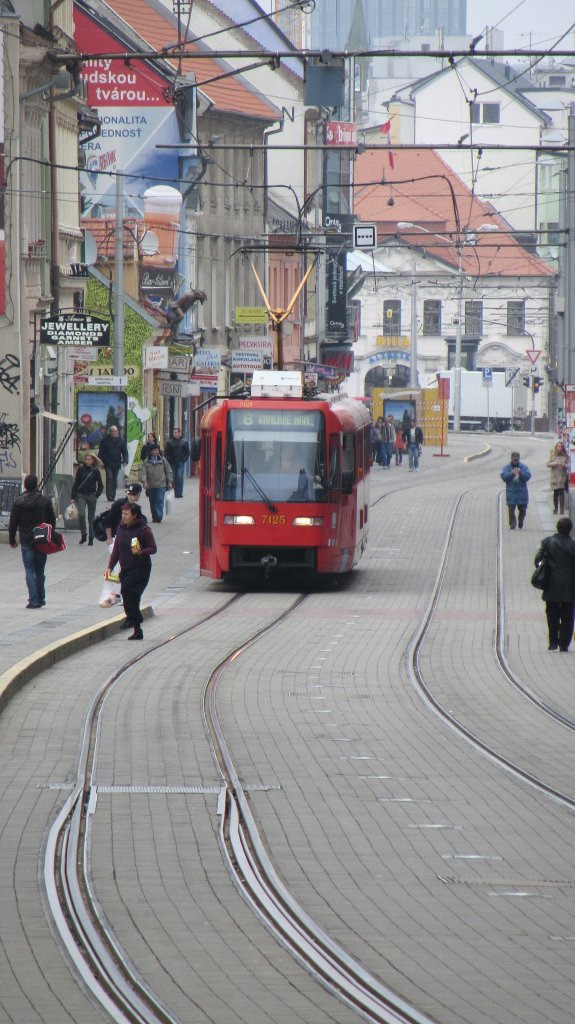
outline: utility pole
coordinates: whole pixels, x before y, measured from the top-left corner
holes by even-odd
[[[566,190],[567,238],[565,257],[565,277],[564,294],[565,298],[564,335],[564,379],[569,384],[575,383],[575,153],[572,148],[575,143],[575,103],[571,103],[571,110],[568,120],[567,142],[569,149],[567,156],[567,186]]]
[[[458,292],[457,296],[456,319],[456,334],[455,349],[454,372],[454,407],[453,428],[454,432],[460,432],[461,426],[461,367],[462,345],[462,312],[463,278],[461,252],[458,247],[459,267]]]
[[[123,190],[123,178],[117,167],[116,175],[115,208],[115,256],[114,279],[114,315],[113,319],[114,327],[113,373],[116,377],[124,374],[124,298],[123,271],[123,205],[124,201]]]
[[[411,353],[410,376],[410,388],[418,388],[417,355],[417,297],[418,291],[417,287],[416,266],[416,260],[412,258],[411,268],[412,272],[411,291]]]

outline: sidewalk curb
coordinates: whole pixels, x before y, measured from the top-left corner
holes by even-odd
[[[42,672],[68,657],[115,634],[124,615],[115,615],[112,619],[94,625],[56,641],[39,649],[32,654],[16,663],[0,676],[0,713],[14,695],[27,683]],[[141,614],[145,620],[154,616],[152,605],[147,605],[141,608]]]
[[[486,455],[490,453],[492,449],[490,445],[486,444],[484,448],[480,451],[464,457],[464,461],[465,463],[473,461]]]

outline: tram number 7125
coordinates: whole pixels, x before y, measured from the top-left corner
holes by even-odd
[[[286,516],[278,514],[262,514],[262,525],[281,526],[286,525]]]

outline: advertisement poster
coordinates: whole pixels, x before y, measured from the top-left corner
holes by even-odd
[[[135,55],[128,60],[104,57],[85,60],[82,65],[82,76],[89,104],[97,110],[102,125],[100,134],[83,145],[87,167],[80,176],[83,206],[82,227],[91,233],[96,244],[108,235],[115,214],[117,173],[121,174],[126,223],[130,221],[134,244],[139,250],[141,296],[162,308],[166,307],[180,283],[178,272],[179,219],[182,200],[178,177],[178,149],[181,139],[168,80],[157,73],[151,64]],[[75,41],[79,51],[89,53],[125,53],[126,45],[84,11],[74,6]]]
[[[109,58],[83,61],[82,77],[86,86],[88,103],[97,110],[102,122],[101,135],[84,145],[88,166],[81,178],[86,216],[100,216],[106,207],[115,209],[115,175],[103,173],[118,170],[129,177],[125,189],[126,213],[144,215],[143,192],[149,187],[163,182],[177,185],[178,171],[177,150],[157,150],[159,144],[178,144],[180,140],[174,106],[167,92],[168,82],[142,60],[135,59],[128,62]],[[79,50],[85,52],[125,52],[125,46],[84,12],[74,7],[75,41]]]
[[[120,436],[126,441],[127,407],[127,397],[125,393],[120,391],[92,392],[77,392],[77,436],[78,452],[86,453],[90,452],[97,455],[100,443],[110,426],[117,426]]]

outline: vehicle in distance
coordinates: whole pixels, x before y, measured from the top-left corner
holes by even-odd
[[[349,573],[360,558],[367,541],[370,415],[359,402],[335,395],[303,396],[302,375],[264,371],[254,374],[251,398],[226,398],[208,410],[200,426],[200,572],[215,579],[282,572],[304,573],[310,577]],[[283,383],[288,375],[295,384],[287,398]]]

